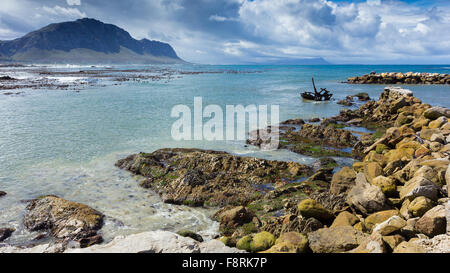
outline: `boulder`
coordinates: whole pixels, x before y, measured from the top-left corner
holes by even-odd
[[[358,173],[355,186],[349,191],[347,198],[347,203],[361,212],[366,215],[378,211],[385,209],[387,206],[386,204],[387,200],[384,194],[380,188],[369,183],[367,181],[363,173]]]
[[[446,144],[446,139],[444,135],[441,133],[437,133],[439,134],[434,134],[430,137],[430,141],[432,142],[436,142],[442,144]]]
[[[376,225],[381,223],[385,221],[394,216],[399,216],[399,211],[397,210],[386,210],[384,211],[380,211],[372,214],[367,217],[364,222],[367,229],[372,230],[374,229]]]
[[[253,253],[264,251],[272,247],[275,243],[275,238],[271,233],[264,231],[254,235],[250,244],[250,248]]]
[[[348,251],[353,249],[359,246],[364,240],[368,236],[363,233],[357,230],[352,227],[346,226],[337,226],[339,227],[325,228],[321,229],[307,234],[311,250],[315,253],[335,253]]]
[[[191,238],[199,242],[203,242],[203,240],[202,236],[194,232],[187,230],[184,230],[177,232],[177,234],[183,237],[186,237]]]
[[[0,191],[0,197],[2,197],[6,195],[7,193],[3,191]]]
[[[357,223],[359,222],[359,218],[351,213],[346,211],[344,211],[340,213],[333,222],[331,226],[331,227],[344,226],[353,226]]]
[[[427,198],[423,196],[420,196],[416,198],[407,206],[408,213],[414,217],[421,217],[429,210],[434,206],[434,202],[428,198]]]
[[[381,176],[377,176],[372,180],[372,184],[381,188],[382,192],[387,196],[394,196],[396,193],[397,188],[394,179],[393,179],[389,177]]]
[[[236,241],[234,238],[226,236],[223,236],[218,239],[218,240],[224,244],[225,245],[229,247],[236,247],[237,242]]]
[[[386,253],[388,252],[388,248],[381,235],[377,233],[373,233],[368,237],[356,248],[348,252],[351,253]]]
[[[432,129],[440,128],[442,126],[449,121],[448,120],[446,117],[442,116],[433,121],[429,123],[428,127]]]
[[[349,191],[354,185],[355,184],[356,174],[354,170],[348,167],[344,167],[339,171],[337,172],[333,175],[330,187],[330,193],[335,194],[345,193]]]
[[[241,226],[252,221],[255,216],[251,211],[246,208],[242,206],[238,206],[224,211],[219,214],[218,219],[220,223],[220,230],[223,234],[227,235],[231,235],[237,227]]]
[[[335,217],[331,211],[325,208],[320,204],[316,201],[312,199],[305,199],[300,202],[297,207],[298,212],[304,217],[307,218],[314,218],[324,223],[331,223]]]
[[[417,176],[408,181],[400,190],[399,194],[401,199],[408,199],[412,200],[419,196],[423,196],[435,201],[438,199],[440,188],[435,184],[428,179],[422,176]]]
[[[439,117],[443,117],[450,118],[450,109],[445,108],[441,107],[432,107],[424,112],[424,117],[429,119],[432,120],[438,119]]]
[[[414,245],[415,244],[422,248],[428,253],[444,253],[448,254],[450,251],[450,236],[448,235],[439,235],[429,239],[419,239],[414,241]]]
[[[439,134],[440,132],[440,130],[439,129],[435,129],[423,128],[420,132],[420,138],[426,140],[430,140],[432,135],[435,134]]]
[[[242,250],[249,252],[251,252],[251,248],[252,236],[248,235],[247,235],[238,240],[236,244],[236,248]]]
[[[384,242],[388,245],[391,250],[395,249],[399,244],[405,241],[405,238],[402,236],[398,234],[394,234],[396,235],[383,236],[383,238]]]
[[[394,249],[393,253],[426,253],[426,250],[421,247],[413,242],[402,242]]]
[[[378,233],[384,236],[388,235],[401,229],[406,226],[406,221],[402,219],[402,218],[396,215],[394,215],[385,221],[381,223],[377,224],[373,230],[374,233]]]
[[[447,223],[446,216],[445,207],[441,205],[438,205],[425,213],[417,222],[415,226],[418,231],[430,237],[434,237],[434,236],[446,233]]]
[[[284,233],[276,240],[275,245],[269,249],[264,253],[306,253],[309,249],[308,243],[308,239],[306,235],[296,232],[287,232],[289,233]]]
[[[387,158],[388,163],[389,162],[393,162],[393,161],[406,159],[409,160],[413,159],[414,152],[415,152],[414,148],[398,148],[400,149],[396,149],[390,150],[383,155]]]
[[[99,229],[103,226],[103,214],[86,205],[70,201],[54,196],[44,196],[31,201],[27,208],[28,211],[24,218],[23,222],[26,228],[32,231],[45,230],[50,231],[51,235],[57,238],[68,238],[74,240],[86,238],[95,235]]]
[[[364,173],[366,177],[367,181],[372,182],[372,181],[374,178],[383,174],[383,170],[381,166],[376,162],[370,162],[366,164],[364,168]]]

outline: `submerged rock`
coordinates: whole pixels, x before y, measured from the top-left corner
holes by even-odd
[[[266,186],[295,180],[312,172],[310,167],[298,163],[275,161],[246,157],[235,156],[225,152],[191,149],[162,149],[151,153],[143,153],[132,155],[117,162],[116,166],[147,178],[140,184],[146,188],[150,188],[159,193],[164,201],[168,203],[181,204],[192,206],[223,206],[237,204],[245,204],[262,196],[258,189]]]
[[[51,235],[60,239],[65,239],[78,240],[96,235],[97,231],[103,226],[103,214],[83,204],[70,201],[54,196],[45,196],[33,200],[27,207],[28,211],[24,218],[23,222],[26,228],[32,231],[45,230],[50,231]]]

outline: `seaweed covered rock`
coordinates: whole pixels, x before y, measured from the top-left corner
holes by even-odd
[[[151,153],[143,153],[132,155],[117,162],[116,166],[145,177],[141,185],[146,188],[150,188],[159,193],[164,201],[168,203],[181,204],[192,206],[223,206],[237,204],[246,204],[260,197],[258,189],[278,183],[286,183],[286,181],[294,181],[311,173],[312,168],[298,163],[290,162],[273,161],[262,159],[235,156],[225,152],[194,149],[162,149]]]
[[[295,232],[289,232],[287,233],[283,233],[276,241],[274,246],[263,252],[266,253],[306,253],[309,249],[307,236],[303,234]]]
[[[202,236],[194,232],[187,230],[182,230],[178,232],[177,233],[177,234],[183,237],[186,237],[194,239],[194,240],[199,242],[203,242],[203,240]]]
[[[236,228],[252,221],[255,216],[253,213],[246,208],[242,206],[237,206],[239,207],[232,208],[219,213],[217,217],[220,224],[220,229],[223,234],[230,235],[233,233]]]
[[[25,227],[32,231],[47,230],[55,237],[61,239],[65,239],[80,240],[91,236],[95,236],[97,232],[103,225],[103,214],[86,205],[70,201],[54,196],[45,196],[33,200],[27,207],[27,213],[23,220]]]
[[[322,222],[323,223],[331,223],[334,219],[335,217],[332,212],[322,206],[321,204],[314,200],[310,199],[305,199],[298,204],[297,209],[298,211],[303,217],[308,218],[314,218]]]
[[[250,248],[252,252],[260,252],[268,249],[272,247],[275,243],[275,238],[271,233],[263,231],[254,235],[250,244]]]

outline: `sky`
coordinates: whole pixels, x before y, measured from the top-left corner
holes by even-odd
[[[334,64],[450,64],[450,0],[360,0],[356,1],[328,0],[122,0],[118,1],[104,0],[1,0],[0,17],[0,40],[8,40],[20,37],[29,32],[53,23],[88,17],[114,24],[128,31],[136,39],[146,38],[170,43],[181,58],[190,62],[208,64],[244,64],[280,62],[305,58],[322,58]]]

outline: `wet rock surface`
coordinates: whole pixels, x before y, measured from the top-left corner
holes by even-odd
[[[78,241],[84,239],[83,244],[90,244],[85,240],[97,235],[97,231],[103,226],[103,214],[83,204],[70,201],[54,196],[45,196],[36,199],[30,202],[27,207],[27,212],[23,220],[24,226],[31,231],[41,231],[39,230],[49,231],[52,236],[58,239],[65,239]],[[101,241],[97,237],[96,242]]]
[[[141,185],[146,188],[150,188],[159,193],[165,202],[193,206],[223,206],[237,204],[246,204],[262,196],[258,189],[278,183],[284,184],[288,181],[294,181],[311,173],[311,168],[298,163],[273,161],[261,159],[241,157],[222,152],[193,149],[162,149],[149,154],[143,153],[130,156],[117,162],[116,166],[145,177]]]
[[[12,234],[15,230],[14,228],[9,228],[9,227],[7,228],[0,228],[0,242],[2,242],[11,236]]]

